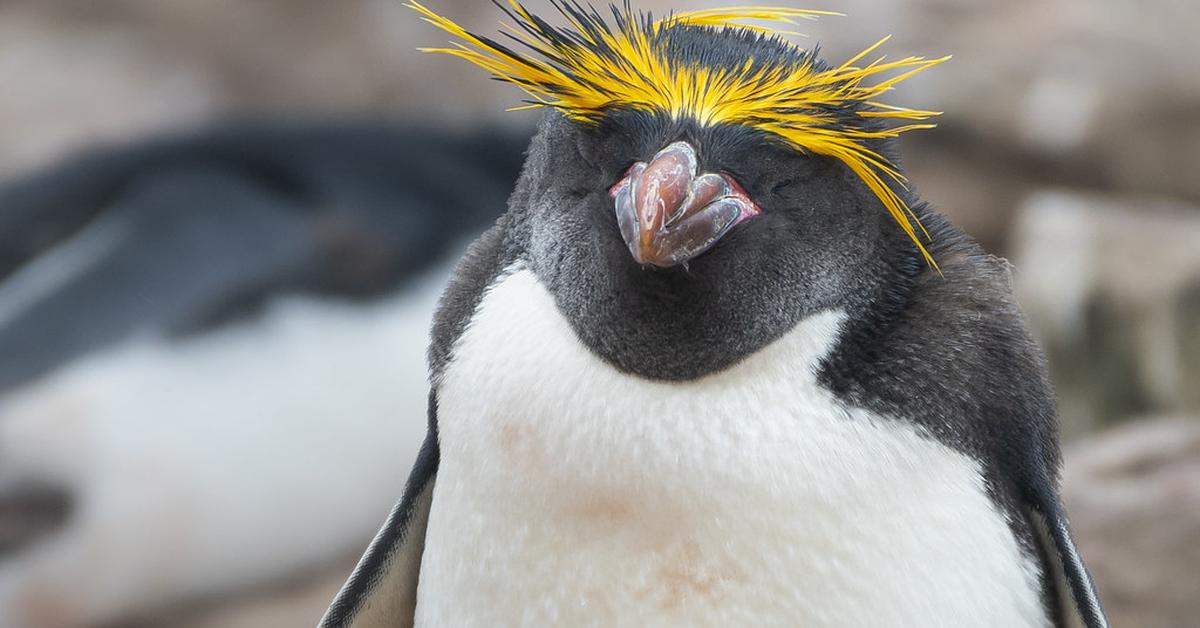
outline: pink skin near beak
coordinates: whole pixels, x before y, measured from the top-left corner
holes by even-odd
[[[685,263],[709,249],[735,225],[762,212],[729,175],[708,173],[697,176],[698,163],[695,148],[683,141],[671,144],[657,154],[649,163],[638,162],[610,189],[621,234],[635,260],[640,264],[667,267]]]

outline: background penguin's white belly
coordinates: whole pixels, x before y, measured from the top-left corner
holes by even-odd
[[[1008,526],[987,497],[977,462],[919,434],[906,424],[844,407],[816,383],[814,366],[833,344],[841,313],[819,314],[731,370],[688,384],[657,383],[617,372],[582,346],[532,273],[518,268],[490,289],[461,339],[440,385],[439,415],[441,458],[419,583],[418,626],[993,626],[1048,626],[1039,598],[1038,567],[1019,548]]]

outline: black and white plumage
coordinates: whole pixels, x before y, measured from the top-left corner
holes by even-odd
[[[358,553],[393,500],[421,441],[425,397],[424,356],[432,313],[453,258],[501,212],[528,136],[493,128],[464,132],[372,121],[243,121],[123,146],[95,149],[0,188],[0,628],[66,628],[139,622],[151,614],[294,580]]]
[[[15,387],[95,348],[145,333],[181,336],[213,327],[254,310],[271,296],[286,293],[367,299],[426,268],[463,238],[496,215],[495,202],[507,193],[504,178],[518,171],[520,134],[496,130],[457,134],[434,128],[420,129],[379,122],[272,122],[248,120],[125,146],[93,150],[0,188],[0,343],[5,359],[0,362],[0,391]]]
[[[1008,264],[990,256],[907,190],[897,191],[928,231],[938,273],[882,209],[879,197],[841,161],[782,144],[760,130],[615,107],[594,125],[552,110],[541,125],[505,216],[471,248],[443,296],[430,349],[431,383],[428,436],[399,504],[321,623],[325,628],[470,625],[671,626],[1106,626],[1094,589],[1072,542],[1057,491],[1059,458],[1053,400],[1041,356],[1010,293]],[[707,200],[754,203],[739,219],[706,232],[704,244],[663,236],[696,195],[702,173],[720,173],[738,185]],[[733,54],[781,54],[775,40],[678,25],[672,43],[702,63]],[[634,186],[636,224],[622,224],[623,185]],[[892,146],[880,141],[872,147],[892,157]]]

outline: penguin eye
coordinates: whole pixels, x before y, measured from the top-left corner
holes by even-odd
[[[769,190],[771,194],[779,194],[797,185],[802,182],[802,178],[792,178],[778,182],[772,185]]]
[[[795,190],[810,181],[828,171],[828,165],[822,161],[809,158],[798,160],[791,160],[785,164],[781,164],[774,176],[769,176],[764,182],[764,187],[772,194],[780,194]]]

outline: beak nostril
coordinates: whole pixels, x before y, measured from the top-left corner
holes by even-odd
[[[708,205],[730,194],[732,189],[728,182],[720,175],[709,173],[696,178],[692,183],[684,201],[666,221],[668,225],[672,224],[693,214]]]

